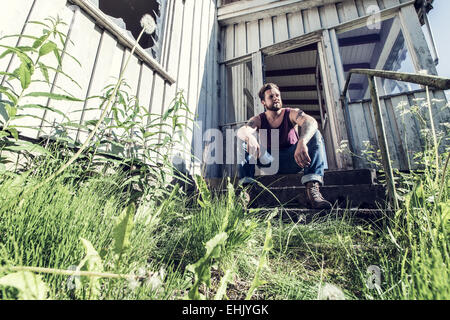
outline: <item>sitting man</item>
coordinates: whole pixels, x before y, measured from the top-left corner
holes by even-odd
[[[318,187],[323,184],[324,171],[326,164],[326,156],[323,138],[318,129],[318,124],[316,120],[299,109],[283,108],[280,90],[276,84],[268,83],[261,88],[259,96],[266,111],[250,119],[247,124],[239,129],[237,133],[238,138],[244,141],[243,146],[245,150],[244,160],[239,164],[239,177],[242,185],[253,181],[255,173],[255,162],[260,167],[264,167],[267,161],[267,153],[263,152],[264,144],[261,148],[255,133],[261,129],[267,129],[267,143],[266,148],[269,153],[276,155],[276,152],[271,152],[271,130],[278,130],[279,136],[279,165],[278,174],[284,174],[297,173],[304,169],[304,174],[300,182],[306,185],[306,193],[310,206],[315,209],[331,209],[331,203],[324,199]],[[295,125],[301,128],[300,135],[296,132]]]

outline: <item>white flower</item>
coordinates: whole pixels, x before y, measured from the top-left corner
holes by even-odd
[[[156,29],[156,23],[152,16],[149,14],[145,14],[142,18],[140,22],[141,26],[145,31],[148,34],[153,34]]]
[[[318,300],[345,300],[345,295],[342,291],[341,289],[334,285],[329,283],[325,283],[324,285],[319,288],[319,291]]]

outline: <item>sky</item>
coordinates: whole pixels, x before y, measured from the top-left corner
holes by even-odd
[[[439,63],[437,67],[438,75],[450,78],[450,43],[449,39],[450,23],[450,0],[435,0],[433,4],[434,9],[429,12],[429,19],[435,42],[439,56]]]

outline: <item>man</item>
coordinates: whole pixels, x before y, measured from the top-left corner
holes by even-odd
[[[260,151],[265,149],[271,154],[271,130],[279,130],[279,174],[297,173],[305,170],[301,182],[306,185],[306,193],[310,206],[315,209],[328,209],[332,207],[331,203],[324,199],[318,187],[323,184],[324,169],[326,164],[326,157],[323,139],[318,129],[318,124],[316,120],[299,109],[283,108],[280,90],[276,84],[268,83],[261,88],[259,95],[261,102],[265,108],[265,112],[251,118],[246,125],[240,128],[237,133],[238,138],[242,140],[245,153],[244,159],[239,165],[239,177],[242,184],[253,181],[255,170],[255,165],[251,158],[258,159],[257,163],[259,167],[264,167],[262,160],[265,153]],[[267,146],[261,146],[255,134],[261,129],[267,129]],[[301,128],[299,136],[295,128],[296,124]]]

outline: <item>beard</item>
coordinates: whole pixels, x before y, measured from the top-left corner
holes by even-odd
[[[266,106],[266,109],[269,111],[277,111],[281,109],[282,107],[282,103],[273,103],[275,104],[271,104],[273,105],[269,107],[270,106]]]

